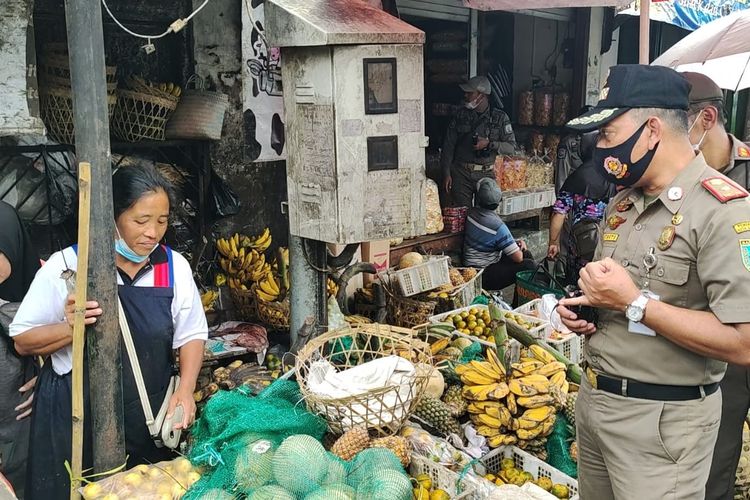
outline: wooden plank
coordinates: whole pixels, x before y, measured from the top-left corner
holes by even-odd
[[[391,247],[390,252],[390,259],[391,265],[397,265],[400,258],[405,254],[419,248],[429,253],[438,254],[448,252],[462,251],[463,246],[463,233],[440,233],[433,235],[428,235],[406,240],[399,245]]]
[[[78,238],[75,303],[75,314],[72,345],[73,354],[72,383],[72,443],[71,466],[72,474],[70,498],[75,500],[81,497],[78,491],[82,474],[82,463],[84,431],[84,397],[83,393],[85,324],[88,278],[89,236],[90,212],[91,174],[90,164],[86,162],[81,162],[78,167],[79,177],[79,205]]]

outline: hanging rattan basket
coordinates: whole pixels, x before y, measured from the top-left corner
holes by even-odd
[[[228,104],[228,95],[218,92],[205,90],[203,80],[194,74],[188,81],[177,108],[167,124],[165,134],[168,139],[213,140],[219,140],[221,136],[224,117]],[[196,88],[192,89],[186,88],[194,84]]]
[[[117,103],[110,124],[111,129],[115,136],[125,141],[134,142],[145,140],[165,140],[165,126],[170,116],[177,106],[178,98],[165,93],[161,95],[122,89],[117,90]]]

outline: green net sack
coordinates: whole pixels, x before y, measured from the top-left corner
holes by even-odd
[[[548,438],[546,447],[548,455],[547,462],[553,467],[572,478],[577,478],[577,465],[570,455],[570,443],[572,442],[573,436],[569,422],[563,413],[558,413],[552,432]]]
[[[301,434],[311,436],[317,443],[326,431],[326,424],[322,419],[308,412],[300,402],[302,398],[297,383],[279,379],[256,397],[250,397],[240,388],[230,392],[220,392],[213,396],[206,405],[192,432],[193,443],[188,457],[194,465],[204,467],[204,474],[201,480],[192,487],[185,496],[186,500],[202,498],[209,492],[220,490],[245,493],[272,482],[272,462],[278,447],[286,437]]]

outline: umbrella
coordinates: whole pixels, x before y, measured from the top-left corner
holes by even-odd
[[[692,71],[702,73],[714,80],[719,87],[736,91],[750,87],[750,10],[741,10],[702,26],[677,43],[655,60],[652,64],[671,67],[679,71]]]

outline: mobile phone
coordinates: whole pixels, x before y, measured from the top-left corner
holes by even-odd
[[[589,306],[577,305],[579,306],[568,306],[568,309],[575,313],[578,318],[586,321],[595,325],[598,320],[598,312],[596,308]],[[567,298],[574,298],[585,295],[581,290],[570,287],[566,287],[565,294]]]

